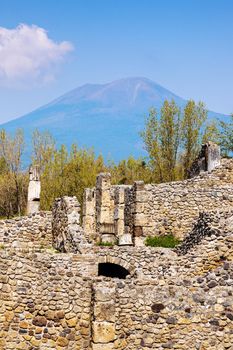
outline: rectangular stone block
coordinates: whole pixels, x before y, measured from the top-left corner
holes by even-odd
[[[119,237],[119,246],[129,245],[133,245],[132,238],[131,234],[124,234],[120,236]]]
[[[115,289],[113,288],[109,288],[106,286],[96,286],[95,288],[94,286],[95,294],[95,300],[97,301],[101,301],[105,302],[106,301],[110,301],[115,300]]]
[[[137,226],[146,226],[148,224],[147,219],[143,213],[138,213],[140,214],[135,214],[134,217],[134,225]]]
[[[117,236],[118,237],[124,234],[124,221],[122,220],[117,220],[115,223],[115,232]]]
[[[124,207],[122,206],[117,206],[116,208],[115,206],[114,213],[114,218],[115,220],[120,219],[124,220]]]
[[[115,322],[115,305],[114,301],[111,301],[107,302],[99,302],[95,304],[94,309],[94,313],[95,319],[98,319],[98,321],[102,321]]]
[[[93,339],[94,343],[108,343],[115,340],[115,324],[108,322],[100,322],[94,321],[92,326],[93,334]]]
[[[117,189],[116,187],[115,196],[115,203],[116,205],[123,204],[124,204],[125,200],[125,189],[123,188],[118,187]]]

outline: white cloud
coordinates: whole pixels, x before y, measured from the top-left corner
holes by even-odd
[[[21,24],[14,29],[7,29],[0,26],[0,85],[9,85],[21,83],[45,83],[54,79],[54,75],[56,70],[57,64],[63,60],[65,55],[73,49],[72,43],[65,41],[58,43],[55,42],[48,37],[46,30],[35,25],[29,26],[25,24]]]

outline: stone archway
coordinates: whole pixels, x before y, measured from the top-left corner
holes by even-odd
[[[124,279],[131,273],[129,271],[120,265],[112,263],[106,262],[104,263],[99,263],[98,268],[98,275],[101,276],[105,276],[107,277]]]
[[[118,282],[114,277],[118,278],[124,278],[128,275],[134,276],[135,272],[135,267],[122,258],[108,255],[98,256],[97,263],[97,267],[108,268],[115,268],[113,276],[107,271],[108,277],[113,277],[112,279],[96,280],[93,284],[92,304],[93,306],[92,329],[92,350],[114,350],[114,343],[117,339],[116,328],[116,286]],[[119,251],[115,253],[119,253]]]
[[[97,260],[98,265],[106,263],[116,265],[121,267],[119,268],[122,268],[128,271],[128,274],[132,276],[135,275],[135,268],[134,266],[123,259],[118,257],[115,257],[107,255],[106,256],[102,256],[98,258],[98,262]]]

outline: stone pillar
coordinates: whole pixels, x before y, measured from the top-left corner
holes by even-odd
[[[86,188],[84,192],[83,209],[83,227],[85,234],[86,237],[88,241],[92,242],[97,240],[96,233],[96,219],[95,215],[96,205],[96,194],[95,189]]]
[[[113,282],[111,284],[108,282],[98,282],[93,285],[93,309],[94,307],[92,326],[92,350],[109,350],[114,349],[114,342],[116,338],[115,329],[116,316],[115,315],[115,286]]]
[[[188,178],[192,178],[199,175],[203,172],[207,172],[206,171],[210,172],[220,165],[221,159],[220,151],[220,147],[212,142],[211,143],[210,141],[205,144],[203,144],[200,151],[198,156],[194,161],[188,171]]]
[[[39,170],[38,166],[30,166],[29,171],[29,182],[28,191],[27,210],[27,215],[34,213],[39,211],[40,203],[40,197],[41,187]]]
[[[147,192],[145,189],[145,185],[143,181],[135,181],[133,187],[134,194],[133,211],[133,230],[134,240],[135,246],[142,245],[144,245],[143,240],[144,242],[144,231],[145,227],[149,225],[147,218],[145,214],[145,203],[147,202],[148,196]]]
[[[59,251],[68,253],[72,252],[75,253],[80,252],[87,247],[88,247],[88,243],[84,234],[83,229],[80,225],[80,205],[76,197],[72,197],[64,196],[64,197],[56,199],[53,205],[52,212],[52,229],[53,243],[53,247]]]
[[[207,147],[207,152],[206,156],[207,160],[207,171],[209,171],[209,172],[216,168],[216,167],[220,165],[221,158],[220,151],[220,147],[212,142],[208,142]]]
[[[118,240],[118,244],[121,245],[132,245],[132,237],[130,233],[126,232],[125,221],[125,187],[121,186],[116,187],[115,196],[115,200],[114,217],[115,233]]]
[[[116,237],[115,238],[114,220],[111,209],[112,202],[111,195],[111,173],[102,173],[97,176],[96,187],[96,217],[97,231],[100,236],[100,241],[105,242],[115,243]]]

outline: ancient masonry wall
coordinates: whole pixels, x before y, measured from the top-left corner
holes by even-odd
[[[44,248],[52,248],[52,242],[51,225],[52,217],[51,212],[38,212],[40,213],[35,213],[28,216],[13,218],[15,219],[0,220],[0,250],[9,249],[32,250],[40,250]]]
[[[157,235],[171,233],[180,238],[183,238],[185,234],[189,231],[200,212],[206,210],[204,209],[227,208],[233,204],[233,183],[226,183],[219,178],[212,176],[207,179],[205,176],[202,180],[200,177],[185,181],[158,185],[146,185],[145,188],[148,194],[148,200],[145,204],[145,208],[144,215],[146,216],[147,226],[144,227],[144,235]]]
[[[233,350],[233,195],[232,191],[233,177],[233,163],[228,159],[209,174],[203,173],[193,179],[182,182],[157,185],[146,185],[139,180],[131,186],[111,186],[109,174],[99,174],[96,189],[85,190],[83,229],[79,223],[80,205],[75,197],[65,197],[56,201],[52,213],[42,212],[20,218],[0,221],[0,350],[56,350],[146,350],[150,349],[205,350]],[[171,233],[186,237],[177,249],[152,248],[141,245],[147,234]],[[109,263],[127,270],[129,275],[124,279],[101,276],[98,264]],[[95,245],[99,241],[118,241],[119,245],[106,247]]]
[[[232,230],[233,226],[232,211],[218,213],[221,223],[207,219],[206,223],[212,222],[212,234],[205,236],[200,244],[189,250],[185,256],[174,256],[172,252],[167,256],[164,249],[158,249],[140,253],[145,255],[143,260],[152,275],[141,275],[136,278],[128,278],[124,280],[99,280],[94,283],[96,312],[94,316],[93,333],[93,349],[125,349],[131,350],[138,349],[196,349],[215,350],[232,349],[233,339],[233,296],[232,292],[233,282],[233,241]],[[140,250],[138,247],[137,253],[129,255],[132,264],[137,265],[137,259],[133,260]],[[112,248],[109,253],[113,257],[115,252]]]
[[[86,243],[84,231],[80,225],[80,205],[76,197],[68,197],[66,196],[55,200],[52,211],[52,229],[53,243],[53,247],[59,251],[64,252],[76,252]]]
[[[191,229],[193,222],[197,219],[200,212],[206,209],[225,208],[233,205],[233,162],[230,160],[223,160],[222,165],[218,167],[210,173],[204,171],[198,176],[188,180],[184,181],[159,184],[149,184],[145,185],[142,181],[137,181],[131,186],[111,186],[110,178],[110,174],[100,174],[97,179],[96,189],[87,190],[84,202],[84,230],[91,241],[106,241],[114,243],[117,241],[119,245],[143,245],[146,236],[151,235],[173,234],[181,239]]]
[[[25,252],[18,249],[0,250],[0,349],[56,349],[79,350],[88,349],[92,350],[127,349],[179,349],[232,350],[233,338],[233,297],[232,293],[233,281],[233,239],[232,232],[233,226],[232,211],[218,211],[218,221],[207,218],[207,222],[212,228],[211,234],[204,235],[201,242],[188,250],[185,255],[177,255],[174,251],[162,248],[106,247],[95,247],[84,254],[64,254]],[[112,279],[97,275],[99,262],[111,262],[127,268],[130,273],[126,280]],[[214,218],[213,212],[209,217]]]
[[[45,254],[34,254],[25,256],[24,254],[15,252],[11,254],[1,251],[0,256],[0,349],[4,350],[19,349],[90,349],[90,338],[91,292],[90,281],[80,278],[75,271],[73,272],[71,268],[62,257],[53,259],[53,257]]]

